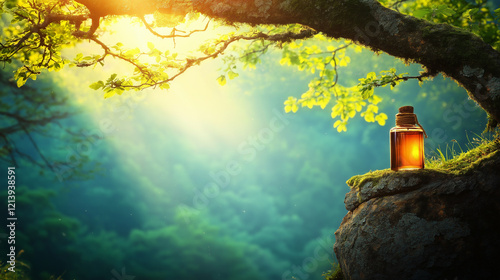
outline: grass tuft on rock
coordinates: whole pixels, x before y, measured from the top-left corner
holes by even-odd
[[[483,161],[491,157],[500,151],[500,136],[497,132],[496,138],[490,139],[481,138],[477,140],[478,145],[466,152],[459,153],[448,159],[445,158],[442,153],[438,150],[440,157],[430,159],[426,161],[426,167],[429,169],[433,169],[447,173],[457,175],[462,175],[471,171]]]
[[[386,176],[395,175],[399,173],[407,173],[423,174],[428,172],[455,175],[464,175],[472,171],[484,161],[500,152],[500,133],[496,132],[495,138],[491,139],[483,138],[475,139],[475,143],[468,145],[469,150],[466,152],[449,152],[453,157],[448,158],[439,150],[437,150],[439,156],[426,159],[425,169],[418,170],[400,171],[396,172],[389,169],[371,171],[365,174],[353,176],[345,183],[352,189],[356,189],[357,190],[367,182],[373,182],[372,186],[377,184],[380,179]]]
[[[344,280],[343,274],[339,264],[335,263],[333,263],[332,266],[332,268],[326,272],[325,272],[321,275],[323,276],[325,280]]]

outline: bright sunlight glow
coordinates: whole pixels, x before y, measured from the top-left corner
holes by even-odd
[[[117,110],[118,104],[127,104],[127,110],[131,113],[138,108],[145,108],[150,116],[151,121],[159,125],[171,123],[186,134],[189,138],[197,139],[200,147],[210,148],[220,144],[220,142],[235,145],[244,138],[245,133],[252,125],[251,110],[245,105],[244,90],[233,87],[229,84],[222,87],[217,83],[216,79],[221,73],[219,69],[223,66],[219,62],[207,61],[200,66],[193,67],[175,80],[169,90],[146,90],[140,93],[133,91],[125,92],[120,96],[116,95],[108,99],[103,98],[104,93],[100,91],[95,91],[88,88],[90,83],[100,80],[105,80],[112,74],[126,75],[133,69],[123,62],[107,58],[103,67],[99,65],[90,69],[78,68],[68,74],[63,73],[66,84],[72,87],[77,83],[82,89],[75,99],[80,104],[85,107],[108,107],[110,111]],[[175,42],[171,39],[160,39],[149,32],[138,20],[123,17],[114,19],[102,27],[114,32],[102,36],[102,41],[111,46],[119,42],[132,49],[137,47],[146,51],[148,42],[152,42],[159,50],[179,53],[179,56],[191,54],[199,44],[209,38],[217,38],[222,32],[227,32],[227,28],[210,28],[206,31],[195,33],[190,38],[176,38]],[[102,53],[101,47],[89,42],[84,42],[72,50],[67,51],[70,58],[81,52],[85,55],[91,53]],[[195,29],[204,29],[208,19],[201,19],[187,24],[182,24],[176,28],[188,32]],[[147,143],[148,139],[144,139],[133,131],[128,131],[128,135],[123,135],[125,131],[121,131],[119,136],[134,139],[136,143]],[[167,34],[171,33],[171,28],[159,28],[155,31],[161,34]],[[93,115],[94,120],[97,124],[102,116]],[[133,118],[123,122],[133,122]],[[146,21],[151,22],[152,18],[148,17]],[[134,99],[134,95],[142,96]]]

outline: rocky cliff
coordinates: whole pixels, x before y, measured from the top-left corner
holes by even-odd
[[[439,169],[428,169],[413,171],[395,172],[388,170],[375,172],[351,178],[347,183],[351,188],[345,199],[345,204],[348,211],[336,233],[336,241],[334,250],[346,279],[499,279],[500,255],[500,139],[472,151],[450,164]]]

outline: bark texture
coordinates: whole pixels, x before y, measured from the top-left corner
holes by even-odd
[[[498,149],[463,175],[448,174],[430,170],[424,170],[408,172],[389,172],[377,178],[366,179],[346,195],[346,207],[349,211],[335,234],[336,238],[334,250],[346,279],[437,279],[494,279],[498,277],[496,257],[500,249],[498,234],[500,230],[500,172],[500,151]]]
[[[351,39],[371,48],[375,51],[382,51],[405,60],[422,64],[431,73],[441,73],[454,79],[468,91],[470,97],[476,101],[495,119],[500,122],[500,54],[474,34],[443,24],[435,24],[402,14],[384,7],[377,0],[321,0],[315,1],[293,0],[126,0],[121,0],[125,5],[109,5],[107,14],[126,14],[133,10],[133,14],[152,13],[155,9],[174,10],[180,13],[182,9],[195,10],[212,17],[223,19],[229,22],[242,22],[254,24],[280,24],[299,23],[310,27],[331,37]],[[77,0],[91,7],[96,0]]]

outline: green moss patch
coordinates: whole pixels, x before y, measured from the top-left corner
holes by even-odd
[[[385,170],[380,170],[372,171],[368,173],[362,175],[358,175],[351,177],[348,181],[347,179],[346,183],[351,189],[355,188],[357,189],[366,182],[372,181],[375,185],[380,179],[381,178],[389,174],[396,173],[390,169],[383,169]]]
[[[455,157],[449,160],[433,165],[431,169],[434,169],[443,172],[456,175],[462,175],[466,174],[471,171],[485,160],[493,156],[500,151],[500,138],[496,138],[496,139],[485,143],[465,153],[462,153]]]
[[[420,170],[403,171],[395,172],[390,169],[378,170],[361,175],[354,176],[345,182],[352,189],[360,191],[361,186],[368,182],[372,182],[371,186],[377,185],[381,178],[388,176],[399,176],[404,174],[405,177],[411,176],[412,172],[415,176],[420,176],[429,177],[441,174],[454,175],[464,175],[472,171],[484,161],[500,152],[500,138],[494,139],[496,140],[488,141],[464,153],[458,155],[452,159],[441,162],[432,162],[431,166],[432,167]]]

